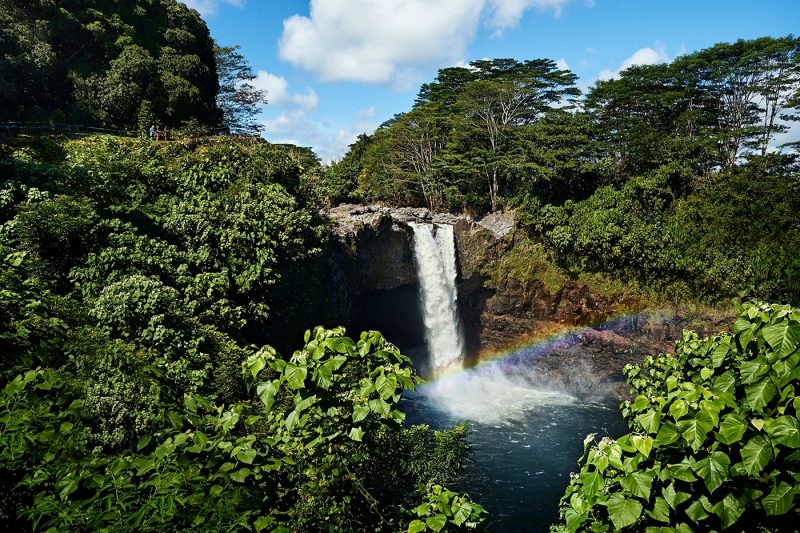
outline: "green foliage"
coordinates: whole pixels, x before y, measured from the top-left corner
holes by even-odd
[[[447,68],[439,71],[436,81],[423,85],[413,109],[388,121],[366,142],[356,143],[351,148],[354,154],[335,167],[334,177],[340,182],[357,179],[359,196],[369,201],[378,200],[392,203],[425,205],[434,209],[461,207],[481,211],[488,207],[494,210],[500,208],[501,196],[515,189],[519,179],[531,170],[524,151],[532,145],[523,141],[521,131],[541,120],[553,111],[552,106],[568,104],[579,92],[574,86],[576,76],[568,70],[560,70],[554,61],[543,59],[519,61],[513,59],[476,60],[467,68]],[[564,111],[558,111],[559,118],[566,120]],[[543,134],[549,137],[557,133],[551,130]]]
[[[212,42],[208,29],[198,13],[173,0],[123,2],[89,1],[33,1],[3,0],[0,4],[0,114],[0,120],[57,120],[131,129],[141,126],[140,121],[155,119],[177,126],[191,119],[212,125],[218,119],[215,102],[218,86]]]
[[[540,243],[562,269],[574,275],[599,273],[666,294],[671,300],[721,301],[745,291],[760,298],[796,302],[800,296],[800,246],[797,235],[797,157],[789,152],[768,153],[787,122],[798,120],[797,108],[800,85],[800,39],[791,35],[723,43],[678,58],[670,64],[632,66],[614,79],[597,82],[575,110],[572,106],[577,95],[575,75],[546,60],[492,59],[440,70],[435,80],[422,86],[413,108],[384,123],[372,136],[361,138],[327,175],[325,199],[334,202],[356,199],[477,214],[513,207],[532,241]]]
[[[490,271],[485,272],[495,284],[507,279],[512,279],[522,282],[530,282],[541,281],[552,294],[556,294],[569,279],[565,272],[558,268],[548,256],[543,246],[528,240],[524,240],[513,247],[509,252],[502,255],[497,261],[493,263]]]
[[[230,132],[250,134],[258,133],[264,127],[255,121],[255,117],[260,111],[260,105],[267,103],[267,91],[257,89],[251,83],[256,77],[252,72],[252,68],[244,57],[236,50],[240,47],[214,47],[219,89],[216,102],[222,116],[220,124]]]
[[[426,498],[425,486],[447,484],[459,473],[469,452],[466,427],[443,431],[405,427],[400,395],[420,382],[408,359],[376,332],[363,333],[357,341],[345,337],[343,329],[307,331],[303,348],[284,358],[261,340],[269,337],[282,350],[307,321],[324,319],[328,301],[324,227],[308,188],[319,175],[319,162],[308,152],[255,140],[209,139],[187,145],[95,136],[81,141],[33,141],[22,137],[0,148],[5,159],[0,167],[0,354],[0,522],[8,529],[151,531],[178,530],[335,531],[400,530],[415,517],[411,510]],[[453,495],[459,505],[469,503],[466,497]],[[480,512],[469,518],[469,524],[480,522]]]
[[[635,272],[648,281],[667,279],[673,269],[674,245],[664,229],[665,221],[664,212],[673,200],[670,190],[665,186],[661,174],[652,177],[632,179],[619,190],[611,186],[600,188],[589,198],[582,202],[567,201],[560,207],[548,205],[529,215],[525,220],[535,232],[545,236],[547,243],[560,254],[562,260],[575,265],[581,270],[595,271],[600,270],[624,272]]]
[[[563,266],[583,272],[607,272],[625,279],[632,279],[666,291],[680,283],[688,284],[690,294],[710,299],[734,296],[747,287],[756,295],[797,301],[800,284],[797,259],[800,246],[797,218],[797,163],[792,156],[771,155],[765,158],[757,157],[744,164],[699,182],[688,197],[677,200],[670,184],[675,173],[671,167],[662,167],[649,176],[632,178],[621,187],[606,186],[599,189],[589,198],[580,202],[567,201],[561,206],[528,204],[520,220],[553,250]]]
[[[687,331],[676,345],[676,354],[648,357],[641,366],[627,366],[625,371],[634,399],[623,403],[622,412],[632,432],[617,439],[589,437],[585,439],[580,472],[572,476],[561,505],[561,527],[569,531],[623,529],[640,530],[670,526],[679,529],[779,530],[792,519],[798,487],[800,432],[795,388],[800,374],[800,311],[788,306],[753,303],[743,305],[732,332],[701,340],[696,334]]]
[[[416,533],[426,531],[438,532],[455,528],[475,529],[483,519],[485,511],[480,505],[472,502],[467,498],[445,489],[438,485],[429,485],[423,502],[413,510],[419,518],[410,522],[407,529],[408,533]]]
[[[419,380],[410,367],[410,362],[376,332],[363,333],[357,343],[343,336],[343,330],[317,329],[306,334],[307,345],[288,359],[282,359],[269,347],[262,348],[243,363],[244,378],[259,400],[218,407],[202,396],[189,394],[156,420],[156,426],[140,432],[136,441],[117,453],[98,454],[84,446],[96,412],[66,378],[49,370],[32,370],[16,377],[0,392],[0,437],[3,441],[0,470],[17,474],[19,485],[35,495],[23,514],[41,527],[154,531],[185,528],[274,530],[278,527],[324,531],[360,531],[367,528],[396,529],[406,514],[399,503],[409,498],[422,498],[417,515],[425,504],[437,511],[430,520],[432,530],[440,531],[448,520],[455,527],[475,528],[484,513],[480,506],[435,484],[442,477],[422,478],[412,472],[405,474],[430,491],[413,495],[396,475],[377,478],[369,467],[376,460],[384,461],[393,450],[384,448],[380,433],[427,432],[426,428],[401,429],[403,414],[397,407],[402,390],[413,389]],[[463,456],[445,473],[450,476],[460,467]]]

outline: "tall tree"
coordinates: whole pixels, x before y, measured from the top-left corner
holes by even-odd
[[[150,101],[153,113],[158,119],[176,127],[192,119],[209,125],[215,122],[217,83],[212,41],[207,27],[198,13],[175,0],[133,0],[125,2],[110,2],[102,0],[0,0],[0,120],[35,120],[50,119],[119,128],[136,128],[142,100]]]
[[[233,47],[215,47],[215,52],[219,90],[217,97],[217,106],[221,113],[221,125],[234,133],[255,134],[263,130],[263,126],[255,120],[262,105],[267,103],[267,96],[266,91],[258,89],[251,83],[257,77],[253,73],[252,68],[243,55],[238,52],[239,46]]]
[[[800,38],[795,38],[791,35],[780,39],[763,38],[758,41],[763,42],[761,69],[763,74],[763,81],[759,91],[763,101],[763,122],[761,140],[761,155],[766,156],[769,144],[774,135],[789,130],[786,125],[776,122],[776,118],[785,121],[797,121],[800,117],[795,113],[799,102],[793,100],[800,89]]]
[[[749,148],[755,148],[765,155],[772,137],[784,128],[775,118],[792,118],[793,114],[780,115],[781,111],[793,105],[791,96],[797,91],[800,78],[798,74],[797,53],[800,41],[791,35],[780,39],[768,37],[752,40],[739,40],[734,43],[721,43],[707,49],[678,59],[674,67],[695,72],[699,88],[716,101],[718,140],[723,166],[729,168],[736,164],[743,152]]]
[[[520,62],[512,59],[477,60],[470,64],[479,79],[468,83],[458,97],[457,105],[466,119],[462,126],[462,133],[471,133],[473,140],[459,143],[461,148],[472,152],[470,159],[482,161],[480,174],[487,181],[491,211],[498,210],[502,181],[519,165],[511,145],[514,127],[533,123],[555,104],[566,105],[570,103],[570,99],[581,94],[574,85],[577,78],[571,71],[559,69],[553,60],[541,59]]]

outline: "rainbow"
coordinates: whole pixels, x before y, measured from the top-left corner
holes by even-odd
[[[599,329],[611,330],[627,321],[658,316],[674,312],[666,309],[651,309],[638,312],[619,313],[592,324],[578,326],[561,324],[549,322],[541,329],[520,338],[511,344],[495,349],[483,350],[477,355],[475,364],[467,367],[460,365],[452,365],[438,372],[436,376],[426,379],[422,386],[423,389],[436,383],[447,382],[458,379],[462,375],[469,372],[474,372],[476,368],[498,366],[507,362],[514,364],[534,359],[550,352],[557,347],[568,346],[576,342],[581,333]]]

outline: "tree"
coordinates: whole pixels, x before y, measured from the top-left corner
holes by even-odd
[[[45,0],[0,0],[0,120],[35,120],[50,119],[125,129],[137,128],[138,111],[143,98],[151,102],[155,116],[177,126],[193,119],[207,125],[213,123],[216,113],[217,76],[214,65],[213,44],[207,27],[197,12],[174,0],[132,0],[128,2],[109,2],[97,0],[67,0],[56,2]]]
[[[793,97],[800,91],[800,39],[789,36],[779,39],[763,38],[762,64],[761,69],[764,76],[760,93],[764,103],[763,108],[763,122],[761,140],[761,155],[765,156],[769,147],[769,143],[774,134],[784,132],[788,130],[787,126],[776,123],[776,117],[786,121],[796,121],[800,119],[796,114],[796,109],[800,102],[793,101]],[[791,112],[781,113],[791,108]]]
[[[611,179],[618,183],[677,160],[692,166],[698,174],[706,174],[718,163],[715,140],[707,140],[716,134],[717,120],[717,106],[713,99],[695,88],[697,76],[694,71],[669,65],[645,65],[628,68],[618,78],[599,82],[591,89],[586,99],[586,107],[605,152],[605,157]]]
[[[566,70],[560,70],[552,60],[540,59],[521,62],[511,59],[496,59],[491,61],[474,61],[470,65],[476,72],[479,79],[468,83],[458,96],[457,105],[465,119],[462,131],[472,139],[462,139],[459,147],[471,153],[470,159],[483,161],[479,171],[487,183],[492,212],[497,210],[501,184],[518,165],[519,161],[511,147],[514,127],[535,123],[553,104],[568,103],[568,98],[579,95],[579,90],[573,85],[578,77]]]
[[[776,118],[793,119],[792,114],[780,115],[782,110],[796,105],[792,98],[800,84],[800,69],[796,60],[800,46],[800,40],[790,35],[779,39],[767,37],[753,40],[739,40],[734,43],[720,43],[710,48],[678,59],[674,64],[674,68],[693,72],[698,89],[712,98],[716,105],[717,135],[723,166],[729,168],[736,164],[745,149],[754,148],[766,155],[771,138],[783,129],[782,125],[776,122]]]
[[[645,358],[643,364],[624,368],[633,400],[622,403],[622,412],[631,432],[617,439],[606,437],[597,442],[593,433],[585,439],[580,472],[572,475],[561,504],[561,524],[554,529],[559,532],[622,530],[628,531],[661,530],[668,525],[678,531],[782,531],[796,519],[800,438],[800,404],[796,397],[798,346],[800,339],[800,310],[787,306],[756,302],[743,305],[732,331],[701,340],[695,332],[685,331],[674,353]]]
[[[321,185],[324,198],[329,204],[338,204],[350,200],[356,199],[357,195],[358,179],[362,172],[364,165],[364,156],[366,151],[372,143],[372,137],[362,132],[350,146],[347,154],[340,160],[334,163],[326,169]]]
[[[266,91],[258,89],[250,83],[256,78],[247,60],[238,52],[239,46],[234,47],[215,47],[215,51],[219,89],[217,97],[217,106],[222,114],[220,124],[234,133],[249,134],[256,134],[262,130],[263,126],[254,120],[260,111],[260,105],[268,103]]]

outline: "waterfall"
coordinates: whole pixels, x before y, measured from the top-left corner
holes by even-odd
[[[452,225],[440,225],[409,223],[414,233],[414,252],[421,289],[421,296],[425,329],[431,364],[434,373],[445,368],[455,365],[461,366],[464,348],[458,319],[456,279],[457,273],[454,234]]]

